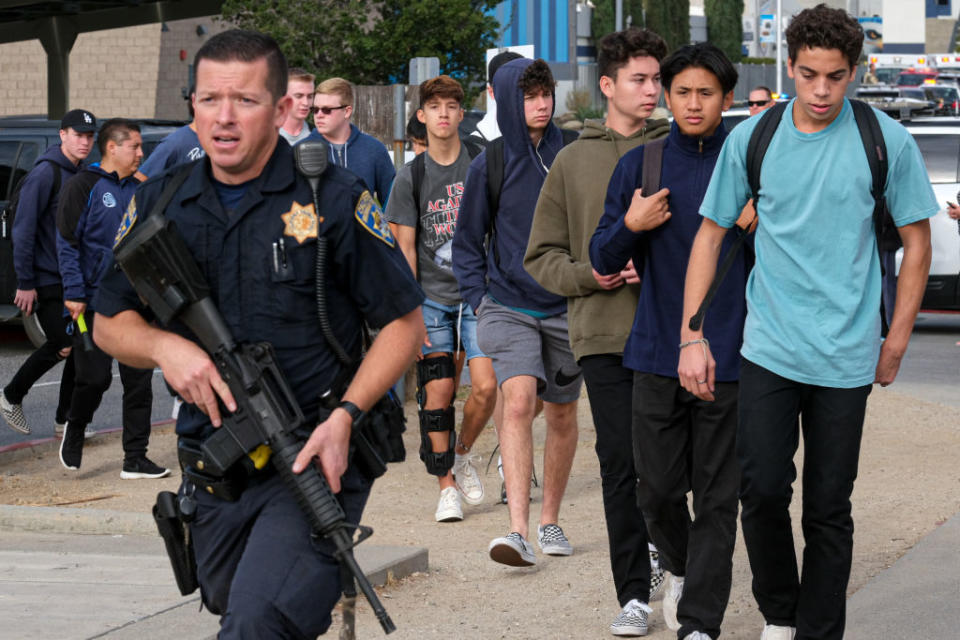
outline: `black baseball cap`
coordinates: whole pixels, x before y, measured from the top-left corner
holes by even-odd
[[[61,130],[71,128],[80,133],[96,132],[96,119],[93,114],[88,111],[81,109],[76,109],[68,112],[62,119],[60,125]]]

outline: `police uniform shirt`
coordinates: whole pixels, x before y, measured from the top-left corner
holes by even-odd
[[[341,366],[324,339],[318,322],[315,280],[317,237],[327,238],[326,294],[328,314],[333,332],[349,354],[360,354],[362,320],[377,329],[417,308],[424,298],[374,199],[355,175],[332,165],[320,180],[318,195],[321,211],[315,212],[310,184],[295,171],[292,148],[279,143],[259,177],[254,180],[230,216],[223,209],[211,181],[209,159],[197,161],[165,211],[167,219],[173,221],[194,257],[211,290],[211,297],[237,342],[271,342],[276,352],[277,360],[307,417],[314,414],[320,394],[329,388]],[[108,269],[98,293],[97,311],[107,317],[128,309],[144,310],[134,290],[120,269]],[[116,237],[119,243],[139,216],[148,215],[173,172],[141,184]],[[209,420],[192,405],[185,405],[178,416],[177,432],[182,435],[204,436],[209,429]],[[188,337],[185,327],[175,323],[170,329]]]

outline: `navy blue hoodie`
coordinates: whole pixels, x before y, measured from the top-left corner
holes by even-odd
[[[471,162],[466,179],[452,250],[453,268],[462,296],[476,312],[485,293],[502,305],[530,310],[547,315],[556,315],[566,311],[566,298],[549,292],[538,284],[524,269],[523,262],[538,197],[549,168],[563,145],[561,130],[550,121],[539,144],[535,147],[529,135],[524,112],[524,95],[517,82],[533,60],[525,58],[511,61],[500,68],[494,78],[498,125],[504,140],[504,178],[496,217],[495,250],[486,246],[486,238],[491,216],[487,198],[486,150]]]
[[[60,188],[61,192],[67,182],[83,165],[76,166],[63,154],[59,145],[53,145],[40,156],[22,186],[12,228],[14,264],[19,290],[29,290],[44,286],[61,284],[61,279],[58,268],[56,237],[56,213],[60,192],[51,195],[55,169],[51,163],[58,165],[61,171]]]
[[[384,208],[386,205],[396,172],[392,161],[384,145],[374,137],[362,132],[354,125],[350,124],[350,135],[346,143],[342,156],[338,156],[330,144],[330,163],[345,168],[362,179],[371,193]],[[315,129],[305,140],[316,139],[323,139],[322,133]]]
[[[693,242],[702,220],[698,212],[727,132],[721,123],[713,136],[698,138],[684,136],[674,121],[664,146],[660,186],[670,188],[669,203],[670,219],[651,231],[634,233],[624,225],[624,217],[635,190],[641,186],[644,146],[633,149],[621,158],[610,180],[603,215],[590,242],[591,263],[600,274],[619,272],[631,257],[637,266],[643,265],[641,292],[632,329],[624,350],[624,366],[632,370],[676,378],[686,270]],[[704,330],[717,364],[716,381],[736,381],[739,377],[739,354],[746,311],[745,288],[747,273],[747,251],[741,251],[719,289],[706,314]],[[720,255],[725,256],[736,237],[736,230],[726,233]]]
[[[57,217],[59,270],[62,276],[65,300],[88,302],[93,300],[105,268],[109,264],[118,229],[126,209],[136,190],[139,181],[131,175],[121,180],[115,172],[108,173],[99,166],[91,166],[72,178],[62,191]]]

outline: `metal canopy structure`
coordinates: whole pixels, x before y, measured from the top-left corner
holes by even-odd
[[[59,119],[66,112],[69,93],[69,55],[78,35],[87,32],[220,14],[223,0],[86,0],[31,2],[24,0],[0,0],[0,43],[39,39],[47,56],[48,118]]]

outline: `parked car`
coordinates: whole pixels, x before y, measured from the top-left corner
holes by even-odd
[[[957,202],[960,185],[960,126],[915,126],[911,124],[906,127],[916,140],[924,159],[927,171],[938,202],[942,208],[930,221],[933,255],[927,284],[921,307],[925,310],[947,310],[960,311],[960,228],[957,221],[950,218],[946,212],[946,202]],[[898,273],[902,256],[902,248],[897,254],[897,267]]]
[[[49,146],[59,143],[59,122],[37,117],[0,118],[0,323],[22,321],[19,310],[13,303],[17,283],[13,264],[11,215],[6,210],[10,192],[23,176],[32,168],[35,161]],[[186,123],[177,121],[142,119],[135,119],[141,128],[145,158],[165,136]],[[37,346],[46,340],[35,319],[32,315],[23,325],[30,339]],[[87,162],[99,161],[99,152],[95,144]]]

